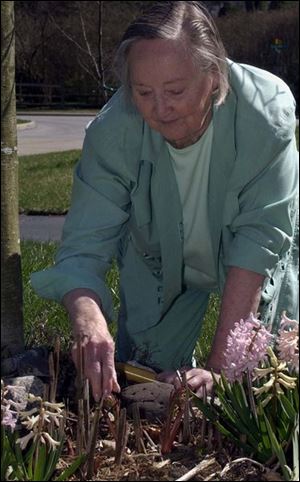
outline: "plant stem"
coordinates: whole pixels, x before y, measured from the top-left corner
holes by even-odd
[[[92,480],[92,478],[94,474],[94,456],[97,438],[98,429],[101,411],[104,399],[103,395],[101,399],[101,400],[95,404],[95,411],[92,426],[91,433],[91,437],[89,441],[88,453],[87,466],[87,480]]]

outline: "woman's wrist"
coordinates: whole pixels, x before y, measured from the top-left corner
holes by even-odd
[[[79,288],[81,289],[76,289],[69,292],[63,297],[63,304],[68,312],[68,313],[73,325],[73,330],[74,336],[83,335],[90,337],[99,335],[106,336],[109,332],[105,318],[102,313],[101,308],[101,302],[97,294],[91,290]]]

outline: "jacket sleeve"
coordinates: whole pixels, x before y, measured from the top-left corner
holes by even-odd
[[[297,208],[298,162],[298,154],[294,134],[290,140],[277,144],[277,152],[273,152],[273,156],[260,172],[256,173],[255,177],[249,180],[237,196],[237,213],[228,228],[231,233],[231,242],[225,256],[224,263],[228,266],[236,266],[271,277],[278,262],[287,253],[291,246],[293,236],[295,219],[295,212]]]
[[[88,129],[84,142],[81,158],[74,171],[71,205],[63,229],[62,241],[53,267],[32,274],[31,281],[34,290],[42,297],[52,299],[60,302],[65,294],[74,288],[88,288],[96,292],[100,298],[105,312],[110,314],[112,305],[110,292],[105,283],[105,276],[111,265],[112,259],[117,253],[119,240],[125,235],[130,206],[130,181],[126,171],[121,139],[117,146],[111,137],[114,135],[105,132],[102,139],[101,132]]]

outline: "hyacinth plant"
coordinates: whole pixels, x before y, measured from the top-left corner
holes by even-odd
[[[53,478],[64,444],[65,415],[62,403],[51,403],[29,393],[28,398],[29,402],[34,403],[34,407],[26,411],[21,410],[20,404],[5,398],[7,389],[1,380],[1,480],[33,481],[66,480],[75,472],[85,459],[85,455],[80,456],[63,472],[57,478]]]
[[[280,466],[285,480],[299,480],[298,438],[299,430],[299,399],[298,390],[299,342],[298,321],[288,319],[284,311],[281,318],[280,328],[277,336],[272,335],[268,329],[252,314],[246,319],[236,323],[227,340],[227,347],[225,353],[225,363],[219,378],[213,373],[214,380],[214,395],[208,404],[194,395],[195,402],[209,421],[215,424],[220,433],[234,441],[243,450],[246,455],[251,456],[259,462],[267,464],[277,461]]]

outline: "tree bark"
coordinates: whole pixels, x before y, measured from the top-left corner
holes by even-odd
[[[2,331],[1,344],[1,358],[14,355],[23,351],[24,347],[22,294],[22,282],[20,248],[19,220],[18,205],[18,168],[16,114],[15,83],[15,38],[14,1],[1,1],[1,75],[2,79],[1,94],[1,218],[2,222],[1,231],[1,327]]]

